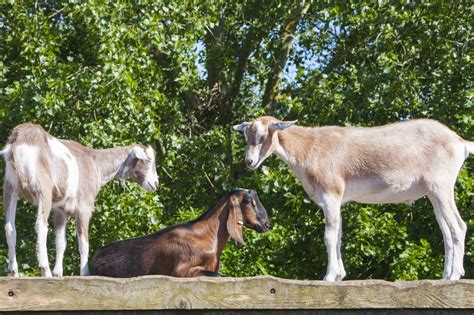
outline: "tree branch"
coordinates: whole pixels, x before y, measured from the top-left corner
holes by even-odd
[[[251,54],[255,49],[259,41],[257,38],[257,34],[258,32],[256,27],[251,27],[248,32],[244,41],[240,49],[240,53],[239,53],[236,66],[234,71],[232,84],[230,88],[226,94],[224,100],[221,104],[221,119],[223,123],[230,123],[232,118],[231,115],[234,102],[239,93],[245,70],[246,65]]]
[[[143,32],[140,37],[145,46],[150,51],[148,52],[152,55],[155,62],[161,69],[164,75],[164,82],[168,92],[179,97],[184,101],[185,105],[189,108],[194,108],[198,102],[199,98],[194,91],[188,90],[184,91],[180,91],[181,86],[176,79],[179,77],[179,73],[170,54],[162,51],[156,47],[148,37],[147,33]]]
[[[335,71],[338,67],[342,65],[346,62],[348,47],[352,47],[355,44],[360,40],[359,31],[353,29],[351,32],[342,36],[338,40],[338,44],[334,49],[331,58],[327,64],[313,79],[316,82],[320,80],[323,76],[331,73]]]
[[[290,49],[291,49],[295,31],[298,24],[303,15],[305,15],[309,8],[313,0],[300,0],[297,7],[292,11],[282,28],[280,45],[278,49],[275,53],[273,65],[267,83],[262,101],[262,105],[267,112],[272,111],[279,86],[283,76],[283,72],[288,59]]]
[[[208,87],[212,89],[218,84],[220,83],[220,73],[222,68],[222,64],[221,49],[225,34],[225,20],[224,13],[225,9],[223,7],[218,14],[218,23],[213,29],[209,29],[205,37],[206,53],[206,67],[208,76],[207,77]]]

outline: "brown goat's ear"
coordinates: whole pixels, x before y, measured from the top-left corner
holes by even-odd
[[[243,218],[241,209],[237,197],[231,197],[230,201],[228,217],[227,222],[227,229],[231,238],[235,240],[239,245],[245,245],[243,237],[243,227],[242,229],[243,222]]]

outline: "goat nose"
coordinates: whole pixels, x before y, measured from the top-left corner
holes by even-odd
[[[264,224],[267,229],[270,229],[271,228],[271,224],[268,222],[267,222]]]
[[[252,165],[253,164],[253,160],[251,159],[246,159],[246,164],[248,165]]]

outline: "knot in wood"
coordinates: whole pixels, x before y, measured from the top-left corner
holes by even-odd
[[[191,309],[192,307],[191,302],[185,297],[179,296],[175,298],[174,302],[174,306],[178,309]]]

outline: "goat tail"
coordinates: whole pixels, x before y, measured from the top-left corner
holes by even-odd
[[[466,148],[467,151],[466,156],[469,156],[469,154],[474,154],[474,142],[468,141],[464,140]]]
[[[35,168],[33,168],[21,158],[25,155],[25,152],[18,152],[18,147],[11,144],[8,144],[0,153],[4,158],[6,163],[7,170],[9,167],[11,171],[10,175],[16,177],[19,182],[23,188],[27,187],[29,182],[29,177],[36,176],[35,172]]]
[[[0,151],[0,156],[3,156],[5,159],[11,154],[12,150],[11,145],[10,144],[6,145],[3,149],[3,150]]]

